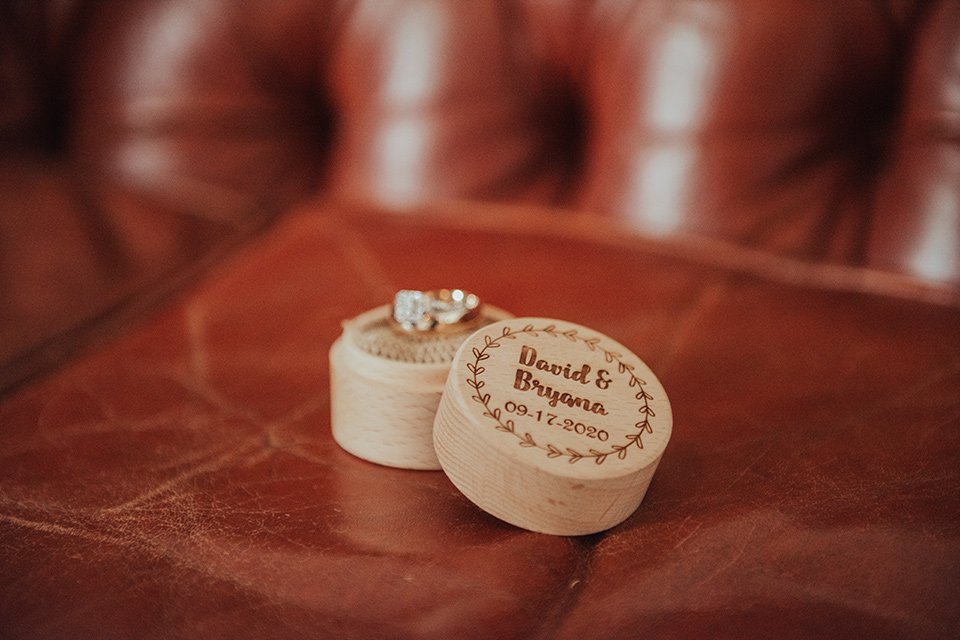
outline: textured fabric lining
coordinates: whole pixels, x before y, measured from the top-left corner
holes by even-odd
[[[419,364],[433,364],[450,363],[463,341],[476,330],[495,321],[485,316],[479,324],[461,332],[449,333],[439,333],[429,332],[402,334],[393,330],[391,320],[384,318],[373,320],[360,328],[356,334],[355,341],[358,347],[369,354],[391,360]]]

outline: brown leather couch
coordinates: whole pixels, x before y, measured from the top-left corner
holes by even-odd
[[[365,2],[289,0],[19,0],[0,7],[0,638],[431,638],[960,637],[960,2],[892,0],[369,0]],[[442,473],[404,471],[368,464],[340,450],[330,438],[327,352],[344,319],[388,301],[395,289],[460,285],[517,314],[556,317],[594,327],[630,347],[657,372],[674,405],[674,435],[642,506],[627,522],[599,535],[566,539],[522,531],[486,515],[460,495]]]

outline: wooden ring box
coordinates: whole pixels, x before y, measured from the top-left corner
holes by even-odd
[[[653,372],[633,353],[607,336],[576,324],[543,318],[513,318],[508,312],[486,305],[482,325],[474,333],[404,335],[391,330],[388,305],[374,309],[344,323],[344,331],[330,349],[332,434],[338,445],[360,458],[386,466],[423,470],[443,469],[455,486],[474,504],[504,521],[532,531],[558,535],[582,535],[605,530],[625,520],[641,503],[672,432],[672,412],[667,396]]]

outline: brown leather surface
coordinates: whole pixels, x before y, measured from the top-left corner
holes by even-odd
[[[0,637],[638,637],[959,637],[960,633],[960,104],[960,4],[954,0],[597,0],[591,1],[17,0],[0,9]],[[389,300],[396,289],[465,286],[513,313],[551,316],[591,326],[632,347],[659,374],[674,404],[676,432],[640,512],[610,533],[574,540],[527,534],[479,513],[439,474],[403,472],[364,464],[330,441],[326,354],[342,319]]]
[[[956,425],[960,375],[960,312],[949,307],[789,286],[700,264],[694,259],[654,255],[645,244],[622,243],[613,235],[586,241],[551,225],[499,230],[422,218],[404,220],[307,208],[217,270],[197,289],[138,329],[8,398],[0,408],[2,574],[4,637],[554,637],[764,637],[867,636],[879,638],[956,636],[960,593],[960,439]],[[453,281],[518,314],[539,314],[586,324],[628,345],[656,371],[673,400],[676,429],[646,499],[634,516],[607,533],[575,540],[529,533],[499,522],[475,508],[438,472],[399,471],[366,463],[340,450],[330,437],[327,351],[345,318],[388,300],[391,292],[410,285],[432,287]]]

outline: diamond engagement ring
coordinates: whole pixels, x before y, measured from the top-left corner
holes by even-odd
[[[478,296],[460,289],[440,289],[431,291],[401,290],[395,296],[392,309],[392,318],[396,327],[402,331],[411,333],[433,331],[458,331],[472,326],[479,321],[482,304]]]

